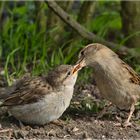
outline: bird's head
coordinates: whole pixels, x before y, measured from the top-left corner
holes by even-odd
[[[113,53],[110,49],[103,45],[98,43],[92,43],[94,44],[90,44],[85,47],[80,51],[79,55],[79,59],[77,63],[78,65],[79,63],[79,67],[90,66],[94,67],[97,63],[99,63],[103,62],[105,58],[109,57],[111,53],[112,54]]]
[[[59,66],[58,66],[54,69],[48,73],[48,80],[52,86],[59,86],[63,85],[68,86],[74,86],[75,83],[77,78],[78,72],[80,69],[80,68],[75,69],[75,67],[77,67],[77,65],[75,66],[67,65],[61,65]]]

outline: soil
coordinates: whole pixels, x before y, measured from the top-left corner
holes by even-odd
[[[101,119],[97,119],[98,114],[100,110],[104,108],[105,104],[109,103],[108,102],[103,100],[100,96],[98,90],[96,86],[92,84],[86,84],[88,85],[76,86],[75,89],[74,96],[70,106],[58,121],[57,123],[50,123],[43,126],[30,125],[24,124],[20,122],[8,114],[4,108],[2,109],[1,107],[0,118],[0,139],[56,139],[110,139],[133,139],[140,138],[140,124],[139,120],[140,116],[140,111],[137,110],[132,119],[132,125],[126,128],[116,125],[120,122],[124,121],[128,114],[128,112],[118,110],[114,105],[111,110],[110,108],[106,115],[104,115]]]

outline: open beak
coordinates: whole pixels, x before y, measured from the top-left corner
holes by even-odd
[[[77,73],[78,71],[82,69],[82,67],[86,66],[86,64],[84,58],[82,58],[78,60],[72,71],[73,74]]]

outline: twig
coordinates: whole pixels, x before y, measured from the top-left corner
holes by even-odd
[[[84,27],[81,25],[76,21],[61,8],[55,1],[51,0],[52,1],[48,0],[45,2],[47,3],[49,8],[57,15],[67,24],[81,36],[86,39],[90,41],[95,42],[101,43],[111,48],[117,49],[118,47],[121,54],[122,52],[122,54],[126,53],[124,54],[128,53],[129,49],[127,47],[117,44],[116,44],[112,42],[107,41],[100,37],[99,37],[93,33],[89,31]]]

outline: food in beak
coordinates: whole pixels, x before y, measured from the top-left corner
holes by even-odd
[[[77,72],[82,68],[80,64],[76,64],[74,67],[72,72],[73,74]]]

